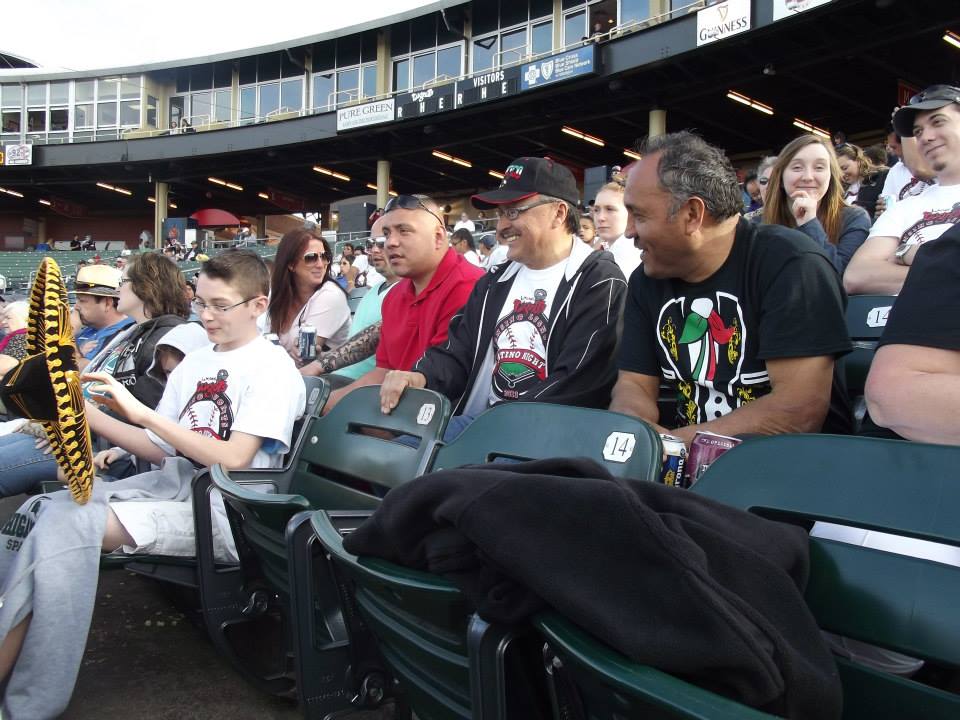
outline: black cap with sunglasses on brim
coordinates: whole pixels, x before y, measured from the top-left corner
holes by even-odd
[[[575,178],[568,168],[548,158],[522,157],[511,162],[504,172],[504,177],[498,189],[472,196],[472,204],[479,209],[491,209],[501,205],[509,204],[527,199],[539,194],[563,200],[577,207],[580,200]]]
[[[912,137],[916,113],[938,109],[954,103],[960,104],[960,88],[947,85],[934,85],[911,97],[907,105],[902,106],[893,116],[893,125],[898,134],[902,137]]]

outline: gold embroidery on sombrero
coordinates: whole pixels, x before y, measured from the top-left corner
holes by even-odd
[[[78,373],[71,365],[74,341],[69,315],[69,306],[66,291],[59,268],[51,258],[43,258],[31,292],[31,311],[28,322],[27,345],[29,355],[44,353],[53,392],[57,418],[55,422],[41,422],[59,465],[63,470],[73,499],[83,505],[90,497],[93,482],[92,441],[84,416],[82,391]]]

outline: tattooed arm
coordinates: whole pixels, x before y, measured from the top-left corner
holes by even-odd
[[[300,373],[306,376],[315,376],[330,373],[363,360],[373,355],[376,351],[380,336],[381,320],[369,326],[349,339],[346,343],[335,350],[325,353],[321,357],[302,368]]]

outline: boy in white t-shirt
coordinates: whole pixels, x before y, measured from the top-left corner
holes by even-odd
[[[128,420],[133,425],[114,419],[90,405],[87,412],[92,430],[140,458],[157,465],[167,456],[182,455],[201,467],[221,464],[229,469],[278,467],[289,446],[293,423],[305,407],[305,391],[301,376],[287,353],[260,336],[256,319],[266,311],[269,277],[265,265],[255,253],[235,252],[215,257],[202,267],[193,304],[212,344],[189,353],[171,375],[156,411],[141,404],[110,376],[95,372],[84,378],[101,382],[90,390],[105,394],[101,402]],[[166,501],[111,502],[103,545],[104,549],[191,556],[195,553],[191,503]],[[233,556],[235,549],[220,511],[215,539],[219,555]]]
[[[220,464],[228,468],[277,467],[289,447],[293,423],[305,408],[305,391],[302,378],[287,353],[260,336],[256,319],[266,311],[269,276],[264,263],[254,252],[242,251],[223,254],[203,264],[193,304],[212,344],[190,352],[171,373],[156,411],[142,404],[110,374],[92,372],[81,379],[96,381],[88,390],[100,396],[99,401],[132,424],[115,419],[88,402],[86,412],[92,430],[136,456],[157,465],[177,454],[199,466]],[[25,571],[14,563],[4,591],[10,593],[25,577],[32,577],[32,596],[9,598],[17,618],[0,641],[0,680],[16,668],[3,699],[4,715],[13,706],[24,716],[58,716],[70,698],[65,683],[76,676],[97,580],[87,576],[89,551],[96,547],[99,522],[98,511],[107,510],[102,550],[189,556],[195,555],[194,519],[189,485],[193,479],[187,463],[180,459],[173,471],[165,465],[159,473],[147,473],[106,485],[122,488],[118,495],[139,500],[111,501],[105,509],[94,497],[86,506],[67,505],[68,513],[43,509],[64,505],[44,496],[33,502],[35,525],[22,545],[49,549],[61,534],[67,538],[56,554],[45,553]],[[221,498],[211,497],[214,515],[214,548],[216,556],[237,558]],[[53,595],[71,627],[54,637],[47,631]],[[36,633],[28,632],[37,609],[45,620]],[[42,678],[35,675],[39,657],[44,659]],[[70,559],[56,563],[58,556]]]

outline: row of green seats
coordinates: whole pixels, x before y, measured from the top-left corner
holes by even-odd
[[[869,438],[814,435],[791,435],[750,440],[720,457],[691,490],[750,512],[808,527],[812,521],[824,521],[960,546],[960,486],[952,477],[960,457],[959,448]],[[357,558],[344,552],[338,513],[318,511],[310,519],[316,535],[333,562],[338,587],[347,587],[389,665],[398,674],[416,715],[424,720],[526,717],[511,712],[511,683],[518,680],[505,658],[513,633],[483,627],[454,586],[446,580],[371,558]],[[953,605],[960,587],[960,569],[951,565],[814,537],[810,539],[811,567],[805,598],[820,626],[825,630],[930,662],[955,672],[960,666],[960,628]],[[533,622],[534,645],[542,647],[541,674],[550,701],[544,715],[566,720],[636,720],[656,717],[710,720],[771,717],[624,657],[555,613],[544,613]],[[844,720],[915,718],[943,719],[960,717],[960,696],[844,658],[837,658],[844,694]],[[492,633],[497,651],[484,647],[481,632]],[[440,648],[437,638],[443,638],[449,647]]]
[[[378,386],[354,390],[326,416],[312,418],[296,461],[285,471],[226,471],[218,466],[198,476],[194,484],[201,600],[206,627],[215,645],[256,685],[276,695],[297,695],[307,718],[319,718],[354,707],[376,706],[393,694],[394,665],[388,671],[376,646],[346,629],[357,617],[352,598],[342,599],[310,523],[313,510],[338,511],[342,530],[364,520],[389,488],[432,470],[500,460],[514,461],[573,454],[588,456],[606,465],[615,474],[654,480],[659,474],[661,459],[660,437],[645,423],[618,413],[535,403],[518,403],[494,408],[477,418],[464,435],[448,445],[440,444],[450,413],[449,400],[429,390],[407,390],[398,408],[388,416],[379,412]],[[209,517],[210,495],[214,488],[223,495],[241,563],[232,569],[218,566],[213,555]],[[612,433],[631,437],[634,451],[627,457],[603,456]],[[549,423],[571,431],[547,434],[537,446],[530,446],[522,429]],[[264,656],[261,638],[272,633],[278,640],[274,654]],[[416,448],[388,439],[397,433],[418,438]],[[406,673],[404,683],[412,683],[415,673]],[[461,647],[464,670],[467,649]]]

